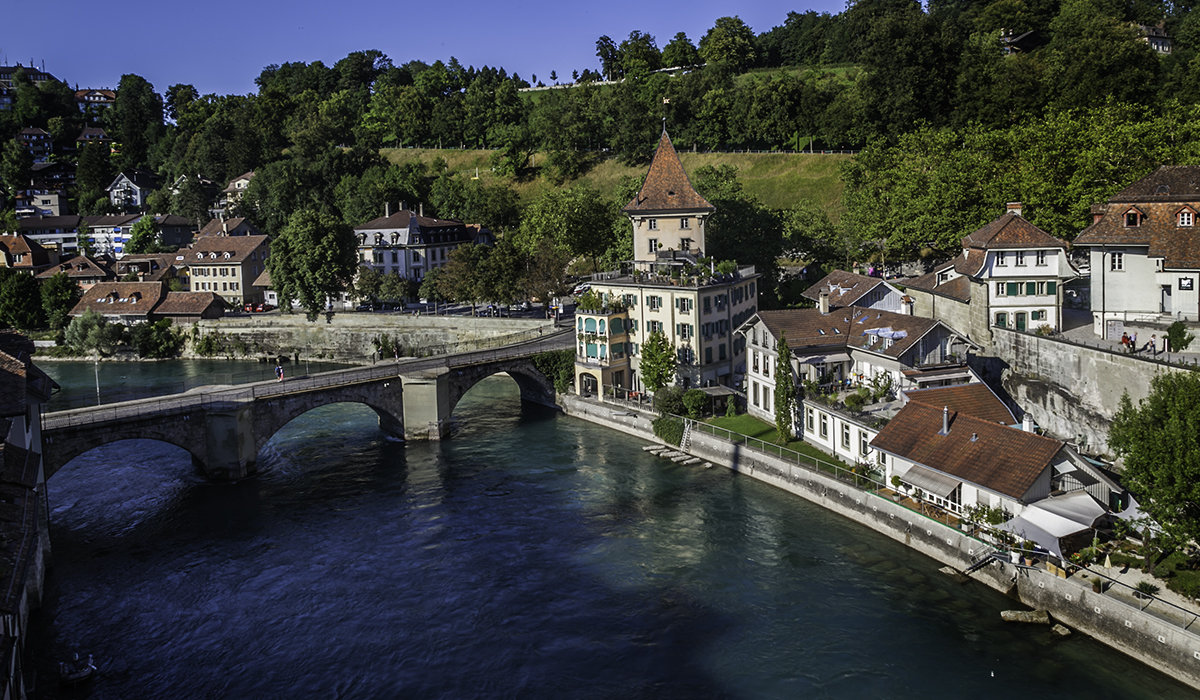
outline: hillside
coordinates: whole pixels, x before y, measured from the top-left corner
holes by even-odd
[[[745,189],[769,207],[782,209],[792,206],[797,199],[806,198],[816,202],[836,221],[843,211],[842,195],[843,187],[839,177],[839,165],[851,156],[843,155],[760,153],[700,153],[680,152],[681,161],[689,174],[706,165],[715,166],[725,164],[735,166]],[[445,160],[450,171],[466,176],[474,176],[477,168],[479,177],[490,183],[503,183],[513,188],[526,201],[555,186],[540,176],[518,183],[511,178],[493,175],[489,165],[491,150],[424,149],[383,149],[382,153],[390,162],[401,163],[420,161],[431,166],[439,157]],[[591,186],[603,192],[611,192],[622,177],[629,176],[640,179],[645,175],[647,166],[630,167],[622,165],[613,158],[602,162],[572,184]],[[535,167],[541,156],[534,156]]]

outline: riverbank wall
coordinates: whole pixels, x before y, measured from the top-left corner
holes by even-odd
[[[1050,569],[996,561],[969,576],[1033,608],[1046,610],[1057,620],[1200,691],[1200,639],[1191,620],[1162,617],[1104,593],[1097,593],[1076,577],[1064,578]],[[776,487],[850,519],[962,572],[993,549],[989,544],[873,492],[864,491],[825,474],[697,431],[691,431],[685,448],[670,446]],[[558,397],[565,413],[656,444],[666,444],[653,435],[651,422],[656,415],[627,407],[569,395]]]
[[[386,356],[423,356],[493,348],[535,338],[553,329],[553,321],[540,319],[391,314],[390,313],[336,313],[329,321],[323,316],[315,322],[307,321],[303,314],[270,314],[233,316],[201,321],[192,328],[183,329],[190,339],[184,357],[202,357],[196,352],[198,340],[205,335],[214,334],[223,349],[218,355],[250,358],[282,356],[369,364],[373,358],[381,359],[380,346],[396,348],[391,352],[385,352]]]

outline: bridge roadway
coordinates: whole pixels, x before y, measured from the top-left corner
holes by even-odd
[[[519,385],[522,400],[554,406],[554,384],[533,365],[533,357],[541,352],[574,348],[574,330],[566,330],[501,348],[425,358],[413,358],[304,376],[233,386],[198,387],[182,393],[50,413],[43,415],[44,459],[47,479],[78,455],[100,445],[124,439],[155,439],[187,449],[198,469],[212,479],[236,479],[254,473],[257,453],[276,431],[296,417],[318,406],[341,402],[361,403],[375,410],[382,430],[405,439],[440,439],[448,436],[448,421],[458,400],[480,380],[501,372],[509,374]]]

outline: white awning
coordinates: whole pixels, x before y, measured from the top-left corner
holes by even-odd
[[[852,359],[848,353],[828,353],[830,354],[812,355],[806,356],[800,359],[801,364],[806,364],[813,365],[848,362]]]
[[[961,482],[951,477],[914,464],[907,472],[899,475],[901,480],[930,494],[945,498],[949,497]]]
[[[1060,538],[1093,528],[1095,524],[1106,512],[1103,506],[1085,491],[1077,491],[1066,495],[1048,498],[1030,505],[1018,517],[997,526],[998,529],[1010,532],[1024,539],[1032,540],[1061,558]]]

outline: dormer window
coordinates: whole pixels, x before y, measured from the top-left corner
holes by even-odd
[[[203,259],[203,253],[199,252],[196,253],[196,258],[199,259]]]
[[[1191,227],[1194,225],[1195,213],[1191,208],[1185,208],[1178,213],[1177,218],[1178,227]]]
[[[996,266],[1007,266],[1007,255],[1005,251],[1000,251],[995,254],[996,256]]]
[[[1125,227],[1136,227],[1140,226],[1141,212],[1135,209],[1131,209],[1125,213]]]
[[[223,255],[224,260],[225,259],[230,259],[233,255],[229,252],[225,252]]]
[[[211,259],[215,259],[217,258],[217,254],[216,252],[212,252],[209,254],[209,258]]]

